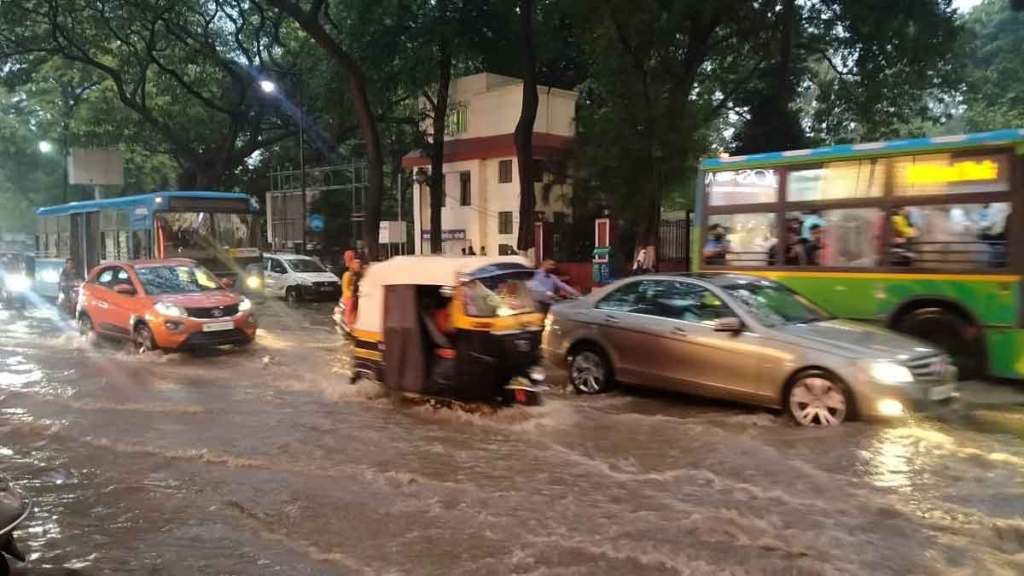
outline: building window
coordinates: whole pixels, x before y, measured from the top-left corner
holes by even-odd
[[[456,136],[465,133],[468,129],[468,107],[464,104],[457,104],[448,110],[446,120],[446,136]]]
[[[533,179],[535,183],[539,183],[544,181],[545,165],[544,160],[535,158],[532,165],[533,175]]]
[[[472,203],[470,176],[470,171],[460,172],[460,206],[470,206]]]
[[[508,211],[498,213],[498,234],[513,234],[513,212]]]
[[[512,160],[509,159],[499,161],[499,168],[498,183],[512,183]]]

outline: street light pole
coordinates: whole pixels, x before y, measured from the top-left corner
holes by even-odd
[[[307,208],[306,181],[306,175],[304,159],[304,117],[303,104],[302,77],[297,75],[297,91],[299,134],[300,189],[301,193],[302,221],[301,225],[302,253],[305,254],[307,249],[307,223],[308,219]]]
[[[68,159],[69,149],[68,140],[68,122],[66,118],[62,126],[62,153],[63,175],[63,190],[62,197],[63,203],[67,203],[69,186]]]

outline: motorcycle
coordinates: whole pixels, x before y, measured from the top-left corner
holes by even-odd
[[[82,284],[82,280],[75,280],[70,287],[66,288],[62,286],[58,294],[57,303],[58,309],[62,311],[65,315],[71,318],[76,317],[80,288]]]
[[[0,576],[7,576],[11,573],[7,560],[8,556],[22,562],[26,561],[25,555],[16,545],[13,532],[18,526],[29,514],[31,507],[30,501],[25,494],[16,488],[7,478],[0,476]]]

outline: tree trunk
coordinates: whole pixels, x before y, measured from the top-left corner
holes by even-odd
[[[446,127],[452,60],[447,40],[440,34],[438,46],[438,68],[439,76],[437,93],[434,102],[432,125],[431,159],[430,192],[430,252],[435,255],[443,252],[441,210],[445,194],[443,169]],[[438,10],[443,14],[445,2],[439,2]]]
[[[378,126],[369,102],[365,78],[359,68],[349,72],[350,86],[357,114],[357,119],[365,141],[368,169],[368,193],[365,202],[365,216],[362,233],[367,255],[371,261],[376,260],[378,253],[379,227],[384,189],[383,162]]]
[[[521,114],[515,130],[514,138],[518,167],[520,198],[517,248],[521,251],[527,251],[534,247],[534,228],[536,204],[532,144],[532,137],[539,101],[537,89],[535,54],[533,35],[533,22],[534,4],[533,0],[520,0],[521,42],[523,65],[523,92]]]

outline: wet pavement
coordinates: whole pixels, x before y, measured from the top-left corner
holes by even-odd
[[[708,574],[1024,574],[1024,437],[1021,408],[987,404],[982,411],[969,407],[942,420],[920,419],[889,425],[850,423],[833,430],[802,430],[771,412],[690,398],[625,391],[598,397],[554,395],[538,409],[513,408],[489,417],[395,405],[370,383],[348,384],[348,360],[328,318],[330,305],[287,306],[272,301],[260,307],[263,330],[249,349],[200,355],[131,356],[115,345],[89,345],[42,309],[20,314],[0,310],[0,472],[9,475],[34,497],[36,509],[19,533],[33,567],[75,567],[85,574],[619,575]]]

